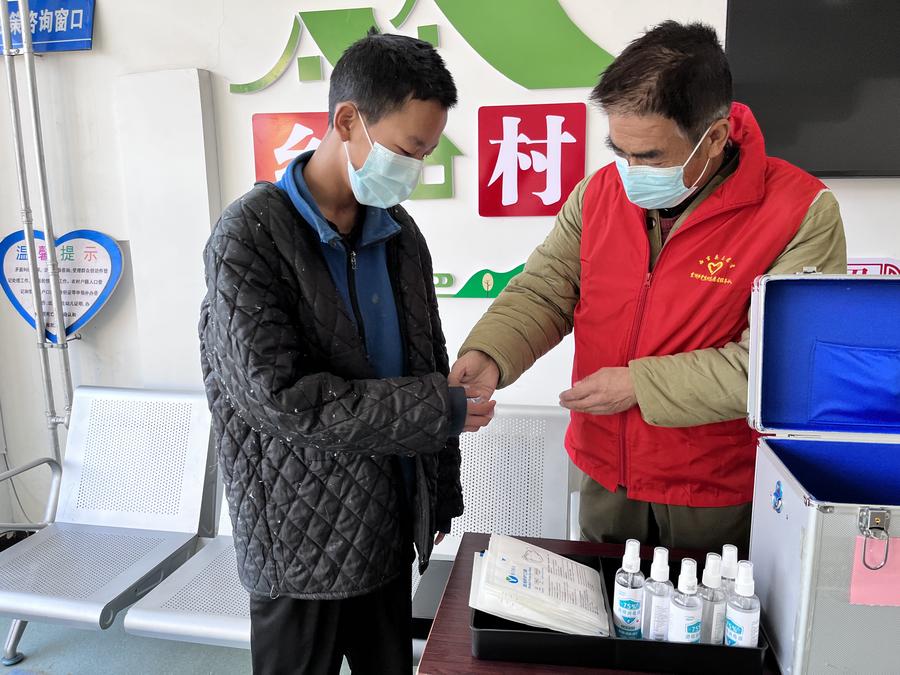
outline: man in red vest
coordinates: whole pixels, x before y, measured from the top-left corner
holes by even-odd
[[[825,273],[846,273],[846,241],[836,199],[823,183],[793,165],[766,155],[762,133],[749,108],[733,101],[730,68],[714,30],[701,24],[682,25],[669,20],[632,42],[605,72],[590,98],[609,116],[608,146],[617,159],[586,179],[571,193],[546,241],[531,254],[523,273],[513,280],[467,337],[451,376],[456,383],[507,387],[574,328],[575,352],[572,388],[560,394],[560,404],[572,411],[566,446],[573,463],[583,471],[580,516],[582,534],[590,540],[619,542],[629,538],[674,547],[715,551],[728,542],[748,547],[756,438],[745,421],[748,361],[748,313],[752,282],[757,275],[795,273],[810,265]]]

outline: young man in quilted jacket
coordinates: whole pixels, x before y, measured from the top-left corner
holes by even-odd
[[[757,275],[796,273],[811,265],[826,273],[846,273],[845,239],[838,206],[832,193],[820,181],[784,161],[766,156],[762,133],[750,109],[733,101],[729,63],[711,27],[665,22],[630,44],[603,75],[591,98],[609,115],[608,145],[618,159],[583,181],[568,198],[550,235],[471,332],[452,371],[457,380],[492,387],[509,385],[574,328],[575,338],[574,386],[560,395],[561,404],[572,411],[566,446],[571,459],[583,472],[580,517],[581,530],[588,539],[619,542],[634,537],[645,543],[711,551],[728,542],[748,547],[756,439],[747,424],[748,312],[752,282]]]
[[[355,673],[411,673],[411,565],[415,547],[423,571],[434,544],[462,511],[458,434],[486,425],[493,412],[490,396],[448,385],[449,363],[437,307],[429,252],[420,231],[400,205],[417,185],[423,158],[436,148],[456,97],[455,84],[437,52],[427,43],[401,36],[371,34],[348,49],[333,70],[329,98],[330,130],[318,148],[292,161],[278,185],[259,184],[225,210],[204,251],[208,292],[202,306],[200,332],[205,380],[233,526],[240,579],[251,595],[251,648],[254,673],[337,673],[345,655]]]

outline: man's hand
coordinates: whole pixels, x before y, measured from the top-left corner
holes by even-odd
[[[493,390],[481,386],[471,385],[463,385],[466,391],[467,403],[467,414],[464,429],[465,432],[475,432],[490,423],[493,418],[496,401],[490,400]]]
[[[480,351],[469,351],[457,360],[452,369],[448,379],[451,386],[475,385],[484,389],[486,393],[486,399],[491,399],[498,385],[500,374],[497,364],[490,356]]]
[[[437,546],[441,544],[447,534],[441,532],[437,532],[434,541],[434,545]]]
[[[560,395],[560,405],[572,411],[598,415],[611,415],[625,411],[636,405],[637,401],[631,376],[628,367],[611,367],[601,369],[580,381],[571,388]]]

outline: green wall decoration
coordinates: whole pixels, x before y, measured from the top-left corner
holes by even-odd
[[[463,154],[459,149],[446,135],[442,135],[438,145],[434,152],[425,158],[424,162],[426,166],[442,166],[444,179],[441,183],[428,184],[421,182],[412,194],[410,199],[417,200],[452,198],[454,193],[453,174],[453,158]]]
[[[297,62],[299,80],[303,82],[321,81],[323,78],[322,57],[317,55],[311,56],[298,57]]]
[[[293,18],[291,32],[286,45],[276,64],[264,75],[255,81],[239,84],[231,84],[229,88],[231,93],[252,93],[260,91],[271,85],[283,75],[291,61],[299,43],[302,30],[302,26],[296,14]]]
[[[512,279],[524,270],[525,265],[523,264],[509,271],[501,273],[490,269],[484,269],[476,272],[456,294],[445,294],[437,293],[438,297],[447,298],[496,298]]]
[[[492,66],[507,77],[528,89],[579,87],[594,87],[599,76],[611,63],[614,57],[595,43],[575,25],[556,0],[433,0],[454,27],[479,54]]]
[[[594,86],[599,76],[615,58],[589,38],[568,16],[557,0],[433,0],[455,28],[478,54],[499,72],[527,89],[582,87]],[[294,17],[290,37],[278,61],[266,74],[253,82],[229,85],[231,93],[254,93],[266,88],[283,75],[297,49],[302,31],[301,20],[329,63],[334,65],[348,46],[378,24],[372,7],[298,12]],[[436,23],[417,27],[418,38],[439,46],[439,32]],[[396,30],[402,26],[416,5],[416,0],[404,0],[401,10],[390,21]],[[300,81],[312,81],[314,75],[312,57],[302,57],[297,61]]]
[[[390,20],[390,22],[397,30],[404,24],[415,5],[417,0],[404,0],[404,3],[397,15]]]
[[[427,42],[436,48],[439,48],[439,30],[437,24],[432,24],[428,25],[422,25],[417,27],[417,35],[420,40]]]
[[[365,36],[371,27],[379,28],[372,7],[363,8],[310,11],[301,11],[299,14],[303,22],[327,60],[333,66],[347,48],[354,42]]]
[[[434,284],[436,288],[448,288],[453,286],[455,282],[455,278],[454,275],[447,273],[434,273]]]

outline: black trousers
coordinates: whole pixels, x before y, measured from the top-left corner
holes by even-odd
[[[350,599],[319,601],[288,598],[264,599],[251,596],[251,656],[254,675],[338,675],[345,655],[354,675],[412,675],[411,569],[388,585],[372,593]]]

